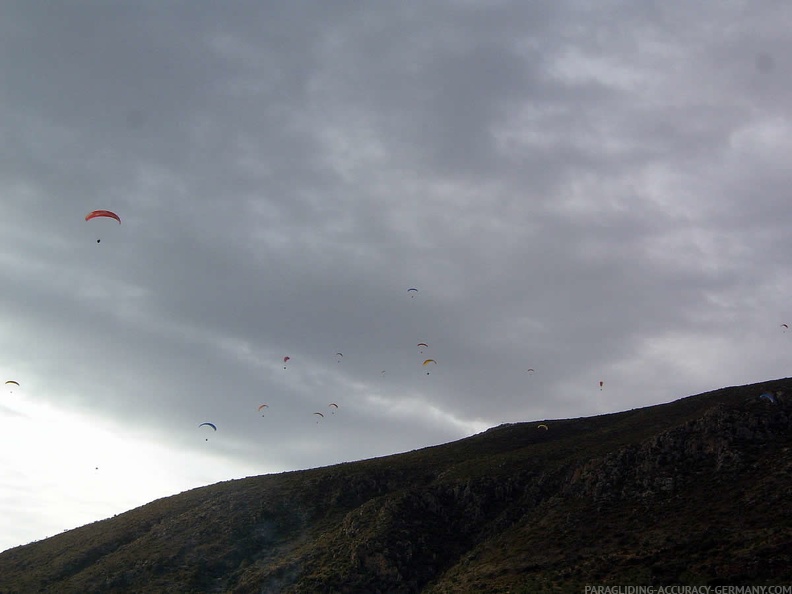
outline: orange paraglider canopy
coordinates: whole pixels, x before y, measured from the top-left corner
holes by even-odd
[[[85,215],[85,220],[88,221],[94,218],[102,217],[106,217],[114,219],[120,224],[121,222],[120,216],[111,211],[107,210],[95,210]]]

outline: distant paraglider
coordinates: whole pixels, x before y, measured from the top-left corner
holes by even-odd
[[[423,348],[428,348],[429,345],[426,343],[420,342],[422,343],[418,343],[416,346],[420,348],[420,353],[422,353],[424,352]]]
[[[601,391],[603,389],[604,383],[603,381],[599,381],[599,386]]]
[[[267,404],[262,404],[257,408],[258,412],[262,412],[265,409],[269,407],[269,405]],[[263,413],[262,416],[264,416]]]
[[[336,353],[337,362],[340,363],[343,358],[343,353],[339,352]]]
[[[549,429],[547,425],[545,424],[540,424],[536,427],[539,429],[549,430],[547,429]]]
[[[327,406],[330,408],[335,409],[330,412],[332,413],[330,414],[335,414],[335,410],[337,410],[339,407],[337,403],[332,402]]]
[[[286,369],[287,368],[286,364],[290,359],[290,357],[288,356],[284,356],[283,359],[284,367],[282,368]]]
[[[216,433],[217,429],[216,425],[210,422],[204,422],[199,425],[199,428],[205,426],[207,426],[211,428],[212,428]],[[208,438],[206,438],[205,441],[208,441]]]
[[[86,222],[96,218],[110,218],[115,220],[121,225],[121,220],[118,214],[109,210],[95,210],[88,213],[85,217]],[[101,239],[97,239],[97,243],[101,243]]]
[[[407,291],[410,296],[414,298],[415,294],[417,294],[418,290],[417,288],[409,288]]]
[[[435,364],[437,364],[436,360],[432,359],[427,359],[423,362],[422,366],[425,367],[429,366],[431,364],[437,365]],[[427,375],[429,375],[429,371],[426,371]]]
[[[321,419],[317,419],[317,421],[315,422],[319,423],[319,421],[324,418],[324,414],[323,414],[320,412],[315,412],[314,415],[320,417]]]
[[[529,368],[527,371],[528,374],[530,375],[534,373],[536,371],[532,368]]]
[[[769,392],[765,392],[759,396],[760,401],[762,399],[766,400],[772,404],[777,404],[777,401],[774,395]]]

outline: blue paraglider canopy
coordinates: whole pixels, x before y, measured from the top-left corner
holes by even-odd
[[[778,403],[774,395],[769,392],[765,392],[765,393],[760,394],[759,399],[764,399],[769,401],[770,403],[774,404]]]

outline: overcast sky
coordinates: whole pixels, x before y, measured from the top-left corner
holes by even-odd
[[[237,2],[19,2],[0,4],[0,275],[0,369],[5,386],[0,399],[0,550],[46,537],[180,491],[228,479],[369,458],[452,441],[503,423],[586,416],[656,404],[712,389],[788,376],[792,320],[792,166],[792,4],[778,1],[571,1]],[[114,210],[123,221],[84,218],[96,208]]]

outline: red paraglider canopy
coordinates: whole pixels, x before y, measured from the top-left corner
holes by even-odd
[[[107,210],[95,210],[85,215],[85,220],[88,221],[94,218],[101,217],[106,217],[115,219],[120,225],[121,221],[119,216],[115,213],[111,211]]]

